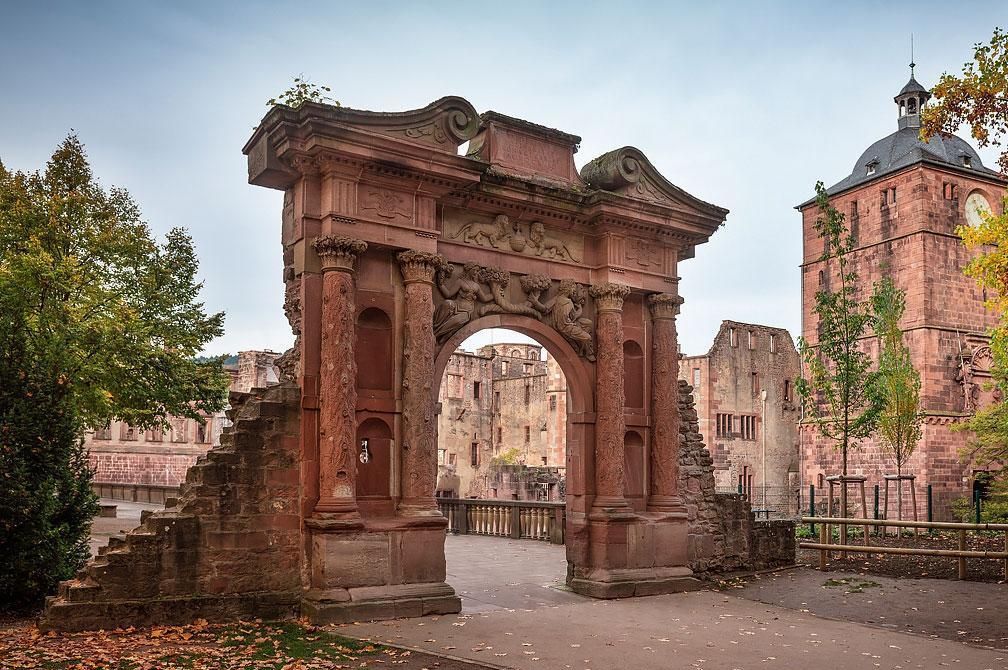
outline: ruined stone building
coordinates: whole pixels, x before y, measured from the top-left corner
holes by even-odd
[[[762,486],[767,485],[767,506],[781,512],[791,512],[798,488],[799,455],[798,438],[799,403],[795,395],[795,382],[800,376],[800,360],[792,338],[786,329],[724,320],[708,352],[704,355],[686,356],[680,360],[680,378],[692,384],[701,431],[713,459],[716,485],[722,490],[741,490],[758,506],[762,504]],[[765,414],[762,394],[766,391]],[[766,479],[764,483],[764,445]]]
[[[844,215],[857,244],[849,259],[859,276],[857,299],[868,300],[874,283],[887,274],[906,294],[906,312],[901,325],[921,380],[921,407],[924,414],[923,437],[907,469],[917,476],[919,512],[924,514],[924,485],[934,486],[936,514],[941,515],[950,500],[969,493],[975,468],[960,461],[959,450],[967,443],[967,433],[951,431],[951,426],[990,400],[983,382],[989,379],[991,356],[985,333],[997,322],[997,315],[985,309],[983,292],[962,272],[970,256],[956,232],[958,226],[976,224],[982,211],[1001,213],[1006,178],[982,165],[979,155],[967,142],[951,134],[939,134],[926,143],[919,139],[920,111],[931,95],[910,73],[912,78],[894,98],[898,110],[897,130],[869,146],[855,162],[852,173],[828,189],[832,204]],[[811,198],[797,207],[802,215],[804,253],[802,267],[803,335],[813,346],[819,338],[814,308],[816,292],[823,288],[837,289],[837,264],[821,262],[822,242],[814,228],[820,210]],[[825,477],[841,472],[840,454],[808,425],[800,429],[804,482],[823,485]],[[877,440],[867,439],[849,453],[849,472],[868,477],[868,486],[881,482],[885,473],[895,473],[894,465]],[[866,337],[862,343],[874,355],[878,348],[874,337]]]
[[[121,488],[102,485],[129,485],[143,487],[177,487],[184,479],[188,468],[211,447],[219,444],[221,432],[228,423],[223,410],[211,415],[205,415],[201,421],[183,417],[170,417],[170,428],[141,430],[121,421],[112,421],[108,426],[85,431],[85,447],[88,451],[90,464],[95,473],[94,480],[102,494],[119,495]],[[245,351],[239,353],[235,362],[226,362],[224,367],[230,378],[230,390],[245,393],[254,388],[264,388],[279,383],[273,364],[278,353],[267,351]],[[163,500],[163,492],[156,493],[151,498],[151,491],[145,491],[143,499]]]
[[[560,496],[565,465],[565,443],[567,392],[565,379],[554,359],[544,360],[541,345],[506,343],[483,346],[475,354],[459,349],[451,355],[443,376],[439,394],[441,409],[438,419],[438,496],[518,499],[555,499]]]

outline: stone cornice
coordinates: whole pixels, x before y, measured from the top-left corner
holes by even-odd
[[[595,299],[596,310],[599,312],[621,311],[624,299],[630,292],[630,287],[624,285],[611,282],[605,282],[600,284],[592,285],[589,290],[590,295]]]
[[[397,255],[405,283],[421,282],[433,285],[434,274],[437,270],[445,268],[448,264],[442,255],[432,253],[412,250],[406,250]]]
[[[680,312],[680,307],[684,301],[681,296],[665,293],[648,295],[648,303],[653,319],[657,320],[664,319],[674,319]]]
[[[336,270],[352,272],[357,258],[365,252],[368,246],[366,242],[347,237],[330,235],[319,237],[313,240],[311,244],[320,257],[323,272],[330,270]]]

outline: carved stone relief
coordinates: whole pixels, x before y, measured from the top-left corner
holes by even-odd
[[[646,240],[639,238],[630,237],[626,239],[625,246],[625,250],[626,266],[636,265],[642,267],[660,267],[662,264],[663,249],[653,244]]]
[[[962,358],[960,362],[960,369],[957,375],[957,379],[962,385],[964,400],[963,412],[971,414],[993,403],[999,402],[1003,399],[999,388],[988,388],[991,381],[991,368],[994,363],[990,346],[986,345],[980,345],[971,354]]]
[[[302,308],[300,295],[301,287],[301,279],[297,278],[288,282],[285,292],[284,312],[295,338],[293,346],[276,359],[274,365],[279,369],[281,381],[296,381],[300,373],[300,358],[302,325]]]
[[[408,219],[412,218],[412,204],[406,195],[382,188],[374,187],[362,188],[360,199],[360,210],[372,212],[379,217],[390,220],[398,218]]]
[[[474,319],[490,314],[508,313],[529,316],[549,325],[565,338],[580,355],[591,361],[595,360],[592,321],[582,315],[587,295],[585,288],[569,279],[559,281],[555,296],[546,300],[544,296],[554,284],[549,278],[541,275],[523,275],[519,283],[524,299],[521,303],[510,300],[511,276],[509,272],[496,268],[486,268],[473,263],[466,263],[461,270],[449,263],[437,270],[436,284],[444,299],[435,309],[433,320],[434,336],[440,344],[446,341],[451,335]]]
[[[534,221],[527,225],[510,219],[506,214],[499,214],[490,222],[471,219],[453,222],[448,216],[445,221],[446,239],[458,240],[465,244],[506,251],[553,260],[560,260],[577,263],[583,262],[583,242],[572,237],[568,239],[549,233],[542,222]]]

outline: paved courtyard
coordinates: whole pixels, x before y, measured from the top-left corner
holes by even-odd
[[[708,669],[793,668],[1008,668],[1008,585],[938,580],[905,580],[798,569],[766,574],[722,591],[715,590],[615,601],[597,601],[565,590],[565,547],[532,541],[472,536],[447,536],[446,545],[448,581],[463,599],[461,615],[340,626],[340,633],[412,647],[497,666],[519,668],[638,669],[692,667]],[[136,526],[142,509],[157,509],[155,505],[118,502],[118,519],[96,519],[91,547],[103,545],[109,536]]]
[[[449,581],[464,599],[462,615],[347,625],[340,632],[507,667],[520,668],[636,669],[699,668],[711,669],[790,668],[1008,668],[1008,652],[960,643],[948,628],[940,630],[954,639],[942,639],[924,623],[921,634],[901,632],[903,621],[898,618],[873,624],[838,619],[881,615],[881,606],[855,607],[852,600],[878,598],[880,587],[866,587],[860,594],[822,586],[827,579],[841,579],[845,576],[798,569],[774,581],[767,576],[740,589],[714,590],[614,601],[592,600],[561,590],[566,567],[563,547],[534,542],[470,536],[449,536],[446,541]],[[920,623],[941,617],[954,626],[977,614],[990,617],[1008,615],[1008,586],[914,580],[898,590],[899,580],[883,594]],[[923,604],[935,602],[946,594],[957,599],[943,613],[932,607],[920,614]],[[803,603],[824,599],[819,616]],[[978,611],[978,597],[988,608]],[[1008,646],[998,639],[989,646]],[[782,602],[758,602],[761,597]]]

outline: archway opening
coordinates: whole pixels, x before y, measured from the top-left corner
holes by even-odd
[[[570,479],[580,476],[580,426],[571,426],[570,415],[591,406],[590,388],[580,358],[563,340],[549,338],[531,323],[524,326],[518,316],[508,329],[494,327],[498,323],[471,324],[444,343],[436,360],[438,416],[437,426],[438,477],[435,491],[439,506],[450,522],[445,548],[448,580],[463,599],[463,608],[479,609],[489,596],[496,606],[547,605],[573,596],[543,587],[564,585],[567,569],[565,538]]]

